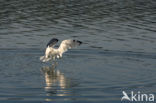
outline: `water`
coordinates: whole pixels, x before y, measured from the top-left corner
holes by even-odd
[[[5,103],[37,103],[54,102],[61,103],[59,102],[67,103],[71,102],[78,103],[120,103],[123,89],[129,94],[132,91],[144,93],[156,94],[156,69],[156,55],[155,53],[156,49],[155,45],[156,45],[156,0],[98,0],[19,0],[0,0],[0,102]],[[72,38],[80,40],[84,43],[81,46],[68,52],[63,55],[63,58],[54,63],[41,63],[38,58],[43,55],[46,43],[53,37],[58,38],[60,41],[65,39]]]

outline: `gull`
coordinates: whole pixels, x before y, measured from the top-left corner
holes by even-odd
[[[54,48],[54,47],[59,40],[57,38],[53,38],[48,42],[47,47],[45,51],[45,55],[40,57],[40,60],[43,62],[48,62],[50,60],[55,60],[57,58],[61,58],[64,52],[68,51],[67,50],[80,45],[81,44],[83,43],[80,41],[71,39],[63,40],[58,48]]]

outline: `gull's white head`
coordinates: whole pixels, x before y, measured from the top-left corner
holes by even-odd
[[[68,51],[67,50],[80,45],[81,44],[83,43],[80,41],[71,39],[63,40],[58,48],[54,48],[54,47],[58,41],[58,39],[54,38],[52,39],[47,43],[47,47],[45,51],[45,55],[40,57],[40,59],[42,62],[46,62],[52,59],[53,60],[55,60],[55,58],[61,58],[64,52]]]

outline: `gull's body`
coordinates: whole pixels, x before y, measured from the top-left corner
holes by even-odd
[[[63,40],[60,45],[59,48],[54,48],[55,45],[58,41],[58,39],[54,38],[52,39],[51,39],[47,45],[47,47],[45,51],[45,55],[40,57],[40,60],[44,62],[46,62],[52,59],[53,60],[55,60],[55,58],[61,58],[64,52],[68,51],[66,50],[73,48],[71,47],[75,47],[81,44],[82,42],[77,40],[67,39],[68,40]]]

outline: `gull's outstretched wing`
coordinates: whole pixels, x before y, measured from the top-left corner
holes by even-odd
[[[49,46],[50,47],[54,47],[54,46],[58,41],[58,39],[54,38],[52,38],[47,44],[47,48]]]
[[[77,40],[67,39],[68,40],[63,40],[61,43],[59,48],[58,48],[60,53],[62,54],[67,51],[67,50],[77,46],[81,44],[82,44],[82,42]]]

